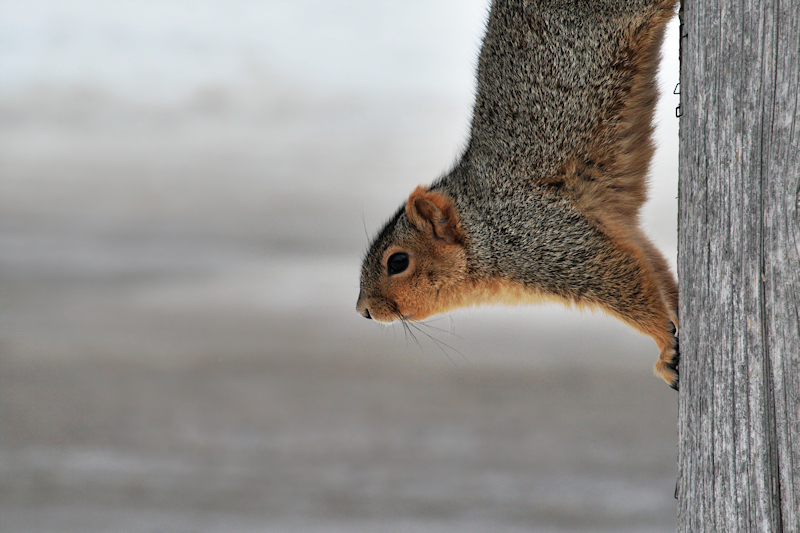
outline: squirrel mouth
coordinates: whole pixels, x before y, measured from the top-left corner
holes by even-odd
[[[409,314],[403,314],[396,303],[389,301],[388,304],[394,318],[390,321],[398,320],[405,321],[413,321],[413,315]]]

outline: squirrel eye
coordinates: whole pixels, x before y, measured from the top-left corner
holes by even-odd
[[[408,268],[409,264],[409,258],[407,253],[402,252],[398,252],[393,254],[389,257],[387,262],[388,272],[389,276],[400,273],[404,271]]]

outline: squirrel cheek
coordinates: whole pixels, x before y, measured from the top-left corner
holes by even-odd
[[[424,320],[432,316],[450,311],[454,307],[447,296],[449,286],[456,280],[462,278],[467,266],[463,247],[459,245],[448,245],[432,244],[428,248],[422,247],[415,248],[413,255],[414,259],[408,271],[398,275],[383,278],[383,293],[387,300],[392,303],[395,314],[390,320],[398,318],[413,321]]]
[[[385,292],[388,303],[387,308],[391,316],[388,321],[402,319],[415,320],[416,308],[412,294],[410,294],[409,288],[407,283],[392,283],[390,288]]]
[[[400,319],[409,320],[422,320],[431,314],[425,312],[425,302],[427,297],[424,280],[422,280],[417,272],[409,272],[408,274],[396,277],[391,277],[385,280],[383,294],[386,299],[387,307],[391,309],[392,316],[390,320]]]
[[[397,285],[392,293],[392,300],[396,303],[396,307],[402,317],[407,320],[416,321],[423,320],[437,313],[435,306],[437,298],[437,288],[431,284],[429,279],[417,274],[414,278],[410,278]]]
[[[416,262],[413,275],[401,280],[394,288],[394,300],[404,318],[415,321],[424,320],[435,315],[449,312],[460,305],[452,295],[461,293],[465,290],[461,283],[466,277],[466,254],[463,246],[457,244],[443,245],[437,244],[425,250],[421,250],[416,253]]]

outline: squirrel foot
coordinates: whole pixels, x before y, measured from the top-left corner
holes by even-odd
[[[663,378],[674,390],[679,390],[679,364],[680,360],[679,343],[675,326],[673,324],[672,329],[673,341],[672,345],[663,349],[655,366],[655,370],[656,374]]]

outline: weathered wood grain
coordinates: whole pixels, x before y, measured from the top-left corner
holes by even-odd
[[[685,2],[682,33],[679,217],[679,246],[681,382],[679,397],[679,532],[800,532],[800,249],[800,0],[706,0]]]

